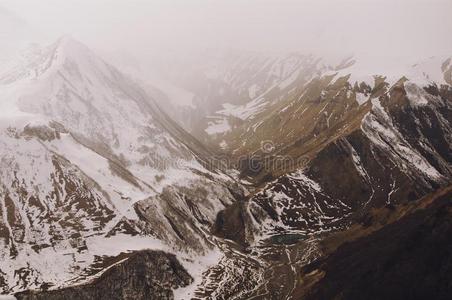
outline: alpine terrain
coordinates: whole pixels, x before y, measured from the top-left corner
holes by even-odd
[[[375,70],[368,67],[366,59],[357,55],[338,59],[294,52],[285,55],[246,51],[207,51],[198,56],[144,64],[139,69],[122,60],[108,62],[82,43],[66,36],[47,46],[34,45],[0,65],[0,294],[22,299],[425,299],[450,299],[452,286],[452,57],[433,57],[395,68],[391,61]]]

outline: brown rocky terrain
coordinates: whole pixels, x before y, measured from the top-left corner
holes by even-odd
[[[300,279],[299,289],[293,293],[304,299],[368,299],[423,299],[427,297],[435,299],[448,299],[451,291],[450,281],[452,276],[451,263],[451,246],[449,237],[452,229],[450,220],[451,214],[452,196],[451,187],[429,197],[419,200],[418,209],[411,213],[403,209],[394,209],[393,215],[398,215],[398,219],[374,232],[344,243],[327,257],[316,262],[306,267]],[[371,227],[376,226],[371,222],[364,227]],[[373,222],[380,222],[375,214]],[[309,282],[309,286],[304,283]]]

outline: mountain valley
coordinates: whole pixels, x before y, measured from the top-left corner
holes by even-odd
[[[334,60],[296,53],[276,56],[244,52],[209,53],[199,65],[178,69],[169,64],[157,70],[165,75],[165,86],[146,81],[146,76],[107,62],[83,44],[67,36],[46,47],[33,46],[12,67],[0,69],[0,293],[22,299],[421,299],[431,295],[444,300],[452,292],[450,260],[452,165],[452,58],[432,58],[404,69],[402,74],[379,74],[362,76],[359,57]],[[192,98],[180,107],[168,100],[181,94],[168,92],[169,86]]]

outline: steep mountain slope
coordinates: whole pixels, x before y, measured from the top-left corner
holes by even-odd
[[[30,288],[60,286],[82,281],[110,265],[104,256],[114,256],[124,251],[148,248],[177,252],[183,257],[193,259],[208,253],[214,248],[207,232],[218,211],[236,200],[229,190],[235,184],[228,176],[212,168],[206,169],[210,154],[204,147],[166,116],[139,86],[99,58],[83,45],[69,38],[63,38],[55,44],[36,52],[21,64],[0,76],[1,171],[0,176],[2,261],[1,266],[1,288],[4,293]]]
[[[173,288],[178,298],[213,299],[287,299],[310,295],[314,299],[341,294],[335,283],[342,283],[337,261],[350,264],[349,250],[362,248],[374,255],[361,240],[326,259],[344,241],[368,235],[407,213],[424,207],[422,197],[450,185],[452,180],[452,96],[450,59],[433,59],[412,67],[402,76],[370,76],[351,58],[335,63],[295,54],[284,57],[233,55],[207,57],[202,65],[179,75],[167,74],[174,84],[193,95],[191,108],[199,111],[186,126],[216,145],[228,160],[220,160],[167,115],[140,85],[100,59],[83,45],[69,38],[64,38],[49,47],[33,51],[13,69],[0,74],[0,241],[1,245],[0,284],[3,294],[38,288],[41,292],[21,292],[18,297],[36,299],[67,297],[96,298],[100,293],[114,297],[147,298],[152,291],[166,298],[173,297]],[[381,229],[399,234],[415,232],[423,217],[413,217],[415,226],[395,225],[398,229]],[[311,277],[305,266],[317,260],[326,277]],[[151,94],[165,100],[169,96],[163,87]],[[318,292],[321,281],[332,282],[331,289]],[[368,237],[378,247],[386,236]],[[164,250],[178,256],[152,251],[137,251],[144,249]],[[237,174],[250,193],[232,178]],[[439,227],[443,228],[447,218],[439,218]],[[427,229],[438,229],[434,222],[427,224]],[[352,288],[343,290],[354,292],[355,281],[350,280]],[[224,170],[230,166],[236,167],[240,172]],[[405,248],[404,239],[394,249]],[[366,271],[370,267],[360,260]]]
[[[317,153],[304,171],[297,171],[296,175],[284,175],[268,188],[276,192],[283,192],[281,200],[291,202],[290,198],[300,198],[306,200],[297,190],[301,184],[301,190],[310,190],[314,195],[313,203],[325,202],[318,213],[331,211],[324,216],[330,219],[342,216],[358,208],[419,198],[426,192],[434,190],[451,179],[450,154],[450,124],[447,117],[451,110],[449,100],[440,100],[430,106],[413,110],[406,103],[405,110],[392,117],[386,114],[386,110],[376,102],[376,105],[364,119],[361,127],[332,141]],[[259,203],[265,196],[257,193],[256,199]],[[389,101],[395,101],[397,96],[393,93]],[[312,217],[302,218],[309,223]],[[295,201],[294,206],[303,205]],[[285,186],[283,190],[276,186]],[[293,190],[287,187],[294,186]],[[414,180],[416,185],[411,185]]]
[[[452,146],[451,115],[452,109],[451,87],[446,84],[440,86],[433,84],[424,87],[403,78],[391,86],[380,77],[376,77],[372,88],[364,83],[351,85],[348,75],[332,81],[328,77],[326,86],[318,83],[326,78],[313,81],[301,92],[301,96],[289,99],[283,109],[274,113],[269,112],[255,132],[240,134],[241,143],[234,151],[238,153],[254,153],[247,160],[253,160],[254,164],[245,164],[241,174],[259,187],[250,202],[251,208],[258,206],[264,209],[271,220],[273,230],[285,228],[307,232],[337,229],[370,208],[414,200],[450,182],[452,177],[451,158]],[[357,96],[363,89],[367,90],[367,100],[362,102],[355,101]],[[271,151],[265,148],[259,149],[259,142],[271,139]],[[266,221],[259,220],[265,228],[269,225]]]
[[[95,300],[100,299],[153,299],[173,299],[172,289],[188,285],[193,280],[187,272],[174,256],[161,251],[151,251],[147,250],[134,253],[121,255],[121,260],[88,285],[82,285],[74,286],[64,289],[36,293],[34,292],[22,292],[15,295],[17,299],[78,299],[82,300],[91,299]]]
[[[452,87],[445,82],[441,85],[430,81],[425,86],[425,78],[420,81],[403,78],[392,83],[387,82],[384,77],[376,76],[372,85],[365,82],[353,82],[353,76],[339,73],[335,75],[326,75],[313,80],[292,97],[280,101],[278,109],[265,111],[259,120],[251,119],[244,127],[237,130],[234,138],[224,140],[229,145],[238,145],[230,155],[239,160],[243,181],[253,191],[249,198],[233,205],[220,213],[214,228],[215,235],[236,241],[257,264],[247,266],[244,279],[230,271],[225,276],[216,269],[210,287],[216,297],[227,293],[225,299],[268,298],[281,299],[300,298],[299,289],[309,288],[309,280],[302,277],[302,267],[327,254],[322,247],[323,241],[337,235],[336,244],[344,242],[349,228],[371,222],[381,222],[382,226],[388,223],[385,215],[371,215],[376,210],[391,210],[418,202],[419,198],[450,185],[452,179],[451,166],[452,141],[451,137]],[[259,278],[251,288],[233,294],[229,286],[237,287],[254,278]],[[241,260],[238,256],[232,256],[228,262],[223,262],[222,270],[231,268]],[[241,129],[257,122],[262,122],[261,129],[249,134]],[[322,285],[318,284],[318,299],[328,298],[334,294],[322,294]],[[447,69],[440,66],[437,72],[447,75]],[[363,100],[357,101],[357,94],[362,94]],[[354,258],[350,254],[348,264]]]
[[[334,68],[319,59],[316,66],[318,74],[304,84],[298,82],[288,94],[282,93],[273,94],[271,101],[264,101],[258,105],[253,105],[253,101],[243,105],[234,107],[229,111],[218,111],[219,115],[239,117],[240,122],[230,118],[228,122],[234,122],[233,129],[218,136],[213,136],[226,152],[233,153],[235,157],[260,150],[262,141],[270,140],[274,145],[272,152],[278,151],[282,148],[289,148],[296,142],[302,140],[303,144],[309,143],[319,135],[324,135],[328,137],[339,132],[338,127],[343,126],[343,131],[354,129],[349,126],[359,125],[362,118],[370,109],[370,100],[388,92],[395,85],[400,86],[400,82],[404,77],[421,87],[426,87],[433,81],[440,89],[441,84],[448,85],[446,80],[450,77],[450,60],[444,58],[442,63],[438,63],[439,59],[432,59],[422,65],[416,65],[389,77],[384,74],[372,76],[355,75],[364,73],[353,59],[349,58]],[[428,80],[429,76],[439,81]],[[368,69],[366,74],[373,74]],[[415,94],[412,98],[419,98]]]
[[[451,264],[451,246],[449,237],[451,233],[451,205],[452,195],[450,188],[445,193],[421,200],[422,204],[427,203],[424,207],[413,212],[369,235],[345,244],[340,247],[327,258],[309,266],[303,271],[306,282],[311,281],[311,287],[303,292],[300,284],[300,290],[295,291],[295,295],[308,299],[369,299],[423,299],[427,297],[435,299],[449,299],[451,290],[450,279],[452,275]]]

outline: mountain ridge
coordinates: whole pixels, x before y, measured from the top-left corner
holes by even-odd
[[[450,61],[437,64],[444,80],[438,83],[420,71],[420,79],[401,78],[392,83],[384,76],[371,76],[360,82],[360,74],[346,73],[356,67],[352,57],[328,66],[312,57],[292,55],[285,58],[231,58],[232,64],[220,73],[207,74],[204,83],[212,89],[199,94],[198,104],[221,93],[221,88],[231,88],[208,109],[213,112],[220,106],[220,116],[232,126],[207,137],[213,142],[205,145],[174,121],[174,114],[167,114],[147,88],[104,61],[84,45],[66,36],[48,48],[36,49],[16,67],[0,76],[0,200],[0,241],[3,247],[0,280],[2,294],[36,289],[20,295],[33,297],[77,293],[73,286],[86,286],[89,291],[106,270],[125,270],[119,277],[125,289],[133,282],[127,260],[117,264],[123,255],[137,257],[144,248],[175,254],[183,269],[175,268],[194,279],[184,281],[186,286],[173,291],[174,286],[164,291],[165,297],[236,299],[255,297],[286,299],[297,295],[304,268],[312,263],[321,263],[334,249],[325,246],[363,224],[379,220],[383,229],[390,223],[384,211],[423,204],[422,198],[449,185],[452,180],[452,123],[452,91],[447,79],[452,68]],[[240,95],[235,106],[226,101],[230,95]],[[202,111],[203,123],[213,121]],[[123,291],[125,296],[147,297]],[[161,253],[160,258],[173,255]],[[373,234],[364,230],[360,234]]]
[[[205,231],[213,220],[218,210],[235,200],[225,183],[233,185],[234,179],[215,168],[208,170],[199,161],[210,161],[210,153],[197,141],[168,118],[139,86],[97,57],[86,46],[65,37],[55,44],[31,57],[30,61],[1,77],[0,83],[2,102],[8,104],[1,117],[2,183],[0,194],[3,200],[1,225],[5,250],[2,254],[5,260],[2,266],[2,291],[9,292],[44,286],[61,286],[89,279],[84,274],[98,259],[98,255],[117,255],[122,251],[155,248],[178,253],[179,257],[192,259],[189,265],[203,264],[195,257],[215,250]],[[43,274],[48,266],[55,270],[55,274]],[[189,193],[190,189],[199,191],[199,195]],[[46,260],[38,261],[45,254]],[[208,202],[202,195],[209,196]]]

